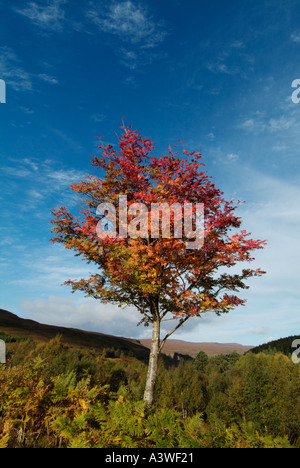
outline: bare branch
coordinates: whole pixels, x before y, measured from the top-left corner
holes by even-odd
[[[187,321],[190,317],[188,316],[183,319],[181,319],[175,328],[165,336],[163,340],[160,341],[159,353],[160,352],[161,352],[165,343],[170,336]]]

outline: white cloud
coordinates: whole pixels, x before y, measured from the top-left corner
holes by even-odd
[[[64,282],[70,279],[73,280],[89,277],[89,274],[95,272],[96,268],[80,261],[71,253],[63,247],[59,245],[54,246],[50,243],[44,248],[42,254],[39,245],[29,253],[25,253],[20,261],[24,271],[30,272],[31,275],[15,278],[10,282],[12,284],[24,287],[29,286],[40,288],[45,292],[51,290],[58,290]],[[70,288],[65,287],[67,292],[71,292]]]
[[[86,17],[102,32],[117,37],[123,45],[114,49],[122,64],[131,70],[135,70],[139,64],[147,64],[151,63],[156,59],[165,56],[160,52],[155,51],[159,45],[163,42],[167,34],[166,28],[162,22],[154,20],[146,6],[129,1],[120,2],[114,1],[100,7],[95,5],[86,13]]]
[[[244,43],[243,42],[239,40],[235,40],[231,45],[232,48],[235,49],[244,49],[246,47]]]
[[[217,56],[211,58],[206,64],[207,69],[211,72],[217,74],[229,75],[230,76],[239,75],[245,78],[249,78],[247,77],[246,70],[253,70],[253,57],[246,53],[246,47],[244,43],[240,41],[235,41],[227,45],[223,45],[223,49],[219,52]]]
[[[233,163],[237,161],[238,161],[239,157],[240,156],[234,153],[229,153],[231,154],[227,154],[226,159],[227,157],[227,162],[229,163]]]
[[[50,296],[45,299],[28,299],[24,300],[21,307],[23,316],[27,316],[41,323],[59,326],[63,326],[75,328],[129,338],[133,338],[137,336],[137,332],[142,332],[141,328],[136,326],[140,320],[140,315],[138,311],[133,308],[122,309],[116,306],[103,304],[100,301],[88,299],[80,300],[69,297]]]
[[[0,170],[12,176],[16,175],[28,179],[30,182],[32,189],[42,186],[49,194],[48,190],[54,191],[59,190],[70,185],[71,183],[75,183],[84,177],[84,173],[71,168],[69,169],[58,167],[57,162],[53,160],[41,160],[37,158],[21,158],[17,160],[13,158],[9,158],[6,163]],[[39,174],[39,178],[36,177],[37,171]],[[17,163],[17,168],[12,164]],[[55,181],[55,187],[53,184]]]
[[[131,75],[131,76],[126,77],[123,82],[127,85],[134,88],[138,87],[138,82],[135,77],[136,76]]]
[[[83,149],[81,145],[72,138],[70,137],[60,130],[52,127],[49,127],[49,130],[53,132],[54,134],[58,136],[63,140],[74,150],[78,151],[82,151]]]
[[[266,326],[260,326],[262,327],[258,327],[250,329],[249,332],[250,334],[259,335],[265,335],[270,332],[270,327]]]
[[[221,60],[219,60],[217,61],[208,63],[207,66],[208,70],[214,73],[220,73],[230,75],[235,75],[239,73],[239,69],[236,67],[231,65],[231,66],[228,65]]]
[[[128,68],[132,70],[136,69],[138,64],[139,57],[138,53],[132,50],[129,50],[123,47],[119,50],[118,54],[120,58],[120,62]]]
[[[69,169],[64,167],[55,161],[45,160],[34,158],[27,158],[19,159],[9,158],[0,168],[3,180],[5,180],[5,185],[3,182],[3,194],[12,199],[12,203],[8,203],[1,209],[3,218],[5,209],[15,211],[14,218],[15,222],[27,229],[28,220],[23,217],[29,213],[33,224],[38,219],[43,219],[45,224],[49,222],[50,210],[57,206],[73,204],[78,202],[78,197],[70,190],[70,184],[79,182],[85,178],[85,173],[74,169]],[[18,195],[19,200],[17,211],[13,201]],[[9,224],[4,224],[8,233],[11,228]],[[46,228],[51,228],[47,224]]]
[[[32,80],[30,74],[20,65],[20,61],[12,49],[8,47],[4,46],[0,48],[0,76],[6,81],[7,85],[10,85],[14,90],[19,91],[32,91]]]
[[[252,118],[248,119],[247,119],[239,126],[243,129],[247,131],[252,132],[256,131],[256,130],[261,127],[257,125],[256,121]]]
[[[112,2],[106,10],[101,4],[101,9],[95,9],[88,11],[87,16],[103,31],[117,36],[121,39],[132,44],[139,44],[140,46],[148,48],[157,46],[165,38],[166,33],[162,25],[153,21],[147,10],[144,6],[138,6],[129,0],[124,2]]]
[[[292,36],[290,36],[292,41],[296,43],[300,43],[300,32],[298,31],[295,32],[290,35]]]
[[[93,114],[91,117],[91,118],[95,123],[99,123],[103,122],[107,119],[106,115],[101,113],[96,113],[98,114]]]
[[[50,84],[59,84],[59,82],[55,77],[45,74],[39,74],[38,77],[42,80]]]
[[[255,171],[245,171],[245,176],[251,183],[252,191],[259,201],[246,205],[241,209],[245,228],[254,233],[253,236],[268,240],[268,245],[256,255],[256,264],[266,270],[267,274],[262,281],[257,281],[256,290],[261,299],[262,321],[268,321],[265,315],[267,308],[272,315],[270,326],[275,324],[274,316],[278,313],[278,320],[276,324],[278,326],[280,322],[297,321],[297,314],[300,273],[299,267],[300,261],[299,239],[300,225],[300,187],[273,177],[268,176]],[[286,311],[289,316],[284,316]],[[246,179],[242,183],[247,184]],[[272,312],[272,304],[274,304],[274,308]]]
[[[293,118],[285,116],[282,116],[278,118],[271,118],[269,121],[268,126],[269,128],[272,132],[289,130],[291,128],[296,124],[296,120]]]
[[[58,31],[62,29],[62,24],[65,18],[65,14],[63,8],[62,10],[61,5],[65,3],[65,0],[54,0],[46,5],[40,5],[35,2],[29,2],[25,8],[21,9],[15,9],[16,12],[26,17],[31,20],[34,24],[40,28],[49,30]]]
[[[5,81],[7,85],[16,91],[33,91],[33,79],[37,76],[33,74],[28,73],[22,66],[21,60],[20,60],[12,49],[6,46],[2,46],[0,49],[0,75]],[[54,77],[43,73],[37,75],[39,79],[50,84],[57,84],[60,82]],[[23,112],[30,114],[35,112],[25,107],[22,107]]]
[[[21,106],[20,109],[26,114],[31,115],[35,113],[35,111],[29,108],[28,108]]]
[[[70,186],[70,184],[75,183],[75,182],[82,174],[79,172],[75,170],[71,169],[67,170],[63,169],[58,169],[60,170],[49,170],[46,177],[49,178],[49,182],[50,184],[54,182],[61,188]]]
[[[249,117],[244,120],[240,125],[239,123],[239,128],[249,133],[255,134],[259,134],[267,132],[274,133],[284,133],[288,131],[299,129],[299,123],[297,119],[293,114],[294,108],[293,108],[281,116],[269,116],[264,112],[257,111]]]

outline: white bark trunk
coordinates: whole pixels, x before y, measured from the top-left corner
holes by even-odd
[[[155,386],[157,375],[158,362],[160,343],[160,319],[155,319],[152,324],[152,341],[148,369],[147,377],[144,395],[144,400],[148,406],[152,406],[154,398],[154,394]]]

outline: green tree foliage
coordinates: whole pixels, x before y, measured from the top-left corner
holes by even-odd
[[[209,361],[209,359],[207,355],[204,351],[200,351],[196,357],[194,361],[194,365],[196,370],[200,372],[204,372],[207,365]]]
[[[269,352],[274,354],[277,352],[279,352],[288,356],[293,352],[292,345],[293,342],[300,339],[300,335],[294,335],[296,336],[291,336],[272,341],[256,347],[250,351],[253,353],[257,353],[256,354],[263,352]]]
[[[6,365],[0,365],[0,447],[65,448],[173,448],[259,448],[300,447],[300,367],[282,354],[247,354],[241,357],[235,353],[207,358],[202,354],[193,362],[183,362],[167,368],[164,361],[160,360],[155,403],[151,409],[142,401],[147,369],[146,364],[125,356],[111,357],[111,350],[105,351],[101,357],[89,350],[85,351],[66,347],[58,337],[45,345],[22,342],[11,344],[10,357]]]
[[[157,400],[160,406],[166,406],[171,407],[182,413],[182,417],[185,418],[198,412],[202,414],[206,408],[207,400],[207,380],[205,375],[198,372],[193,365],[193,363],[188,362],[184,363],[179,363],[179,365],[170,369],[160,368],[157,385],[157,390],[159,397]]]
[[[293,444],[299,439],[300,433],[300,368],[284,355],[278,353],[274,356],[262,353],[257,355],[249,353],[240,358],[227,372],[218,373],[214,371],[209,377],[209,403],[206,410],[210,418],[217,418],[228,424],[235,422],[251,422],[259,432],[276,436],[287,436]]]

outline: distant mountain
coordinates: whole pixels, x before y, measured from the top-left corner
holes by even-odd
[[[172,357],[177,353],[183,355],[188,355],[195,358],[200,351],[204,351],[209,357],[220,354],[228,354],[234,351],[240,354],[243,354],[253,348],[252,346],[244,346],[240,344],[232,343],[216,343],[202,342],[196,343],[179,340],[169,339],[165,344],[163,349],[163,353]],[[151,344],[151,339],[143,339],[139,342],[144,346],[150,348]]]
[[[70,328],[41,324],[35,321],[21,318],[10,312],[0,309],[0,331],[12,336],[30,338],[38,342],[46,342],[60,334],[65,344],[79,348],[92,348],[101,351],[105,348],[114,348],[122,351],[126,354],[141,360],[147,361],[149,356],[149,350],[143,346],[136,340],[112,336],[105,334],[84,331]]]
[[[32,320],[20,318],[16,315],[5,310],[0,309],[0,331],[12,336],[17,337],[31,338],[37,342],[46,342],[60,334],[65,344],[79,348],[90,348],[101,351],[105,348],[112,348],[120,350],[126,355],[132,356],[144,361],[147,361],[149,357],[149,349],[151,345],[151,339],[147,339],[137,340],[93,332],[89,332],[77,329],[42,324]],[[232,343],[223,344],[217,343],[195,343],[178,340],[167,340],[162,353],[173,358],[175,354],[179,355],[187,355],[193,358],[202,350],[209,356],[213,356],[219,354],[228,354],[235,350],[242,355],[253,347]]]
[[[280,352],[288,356],[293,353],[294,349],[292,349],[292,345],[293,341],[298,340],[296,339],[300,340],[300,335],[294,335],[296,336],[291,336],[284,338],[283,338],[266,343],[256,347],[251,350],[255,353],[275,351]]]

